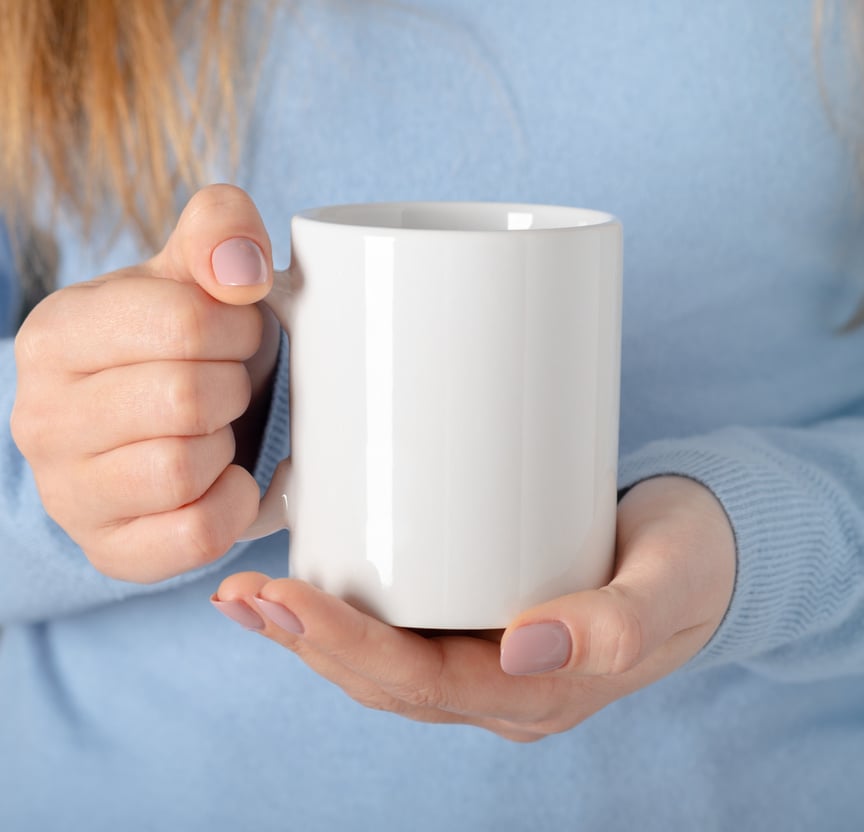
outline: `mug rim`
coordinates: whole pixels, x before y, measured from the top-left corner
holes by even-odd
[[[305,209],[296,213],[293,218],[330,226],[362,230],[407,233],[444,233],[493,235],[517,232],[547,234],[622,225],[615,215],[602,210],[555,204],[496,201],[424,200],[379,201],[333,204]],[[406,210],[411,211],[423,210],[445,212],[452,216],[456,213],[485,212],[487,217],[504,212],[508,217],[508,227],[471,227],[467,220],[464,227],[458,227],[455,221],[448,227],[397,224],[394,220],[376,219],[374,215]],[[536,226],[523,224],[526,217],[535,218],[539,213],[547,220]],[[510,224],[511,214],[515,224]]]

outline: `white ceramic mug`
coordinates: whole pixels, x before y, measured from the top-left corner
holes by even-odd
[[[528,606],[571,592],[604,584],[611,575],[615,529],[619,390],[622,241],[621,225],[609,214],[575,208],[517,204],[405,202],[325,207],[304,212],[292,218],[292,261],[267,300],[290,337],[291,457],[279,466],[247,538],[290,528],[290,573],[394,625],[421,628],[500,628]]]

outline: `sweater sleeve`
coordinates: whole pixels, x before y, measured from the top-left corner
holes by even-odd
[[[12,440],[9,422],[15,395],[16,375],[10,324],[0,342],[0,502],[0,625],[18,621],[37,621],[72,613],[134,595],[157,592],[194,580],[219,568],[229,559],[237,558],[250,543],[237,544],[220,560],[203,568],[156,584],[142,585],[111,579],[96,571],[89,563],[80,549],[44,511],[29,467]],[[287,453],[288,423],[287,341],[283,336],[269,416],[254,475],[262,488],[269,480],[277,463]],[[0,287],[5,286],[7,296],[0,294],[0,301],[13,302],[15,282],[7,244],[5,252],[0,252]]]
[[[737,572],[731,605],[713,638],[687,666],[692,669],[733,662],[779,679],[807,681],[861,672],[864,662],[864,418],[849,417],[799,429],[727,429],[702,437],[654,442],[621,459],[619,485],[625,489],[643,479],[668,474],[690,477],[708,487],[721,502],[733,526],[737,549]]]

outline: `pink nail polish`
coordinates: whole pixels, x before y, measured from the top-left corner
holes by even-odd
[[[264,616],[277,626],[290,633],[297,635],[302,635],[305,631],[302,623],[296,615],[281,604],[257,597],[252,599]]]
[[[527,625],[514,631],[502,645],[500,660],[502,670],[511,675],[526,675],[546,672],[560,668],[569,660],[572,646],[569,630],[562,622],[554,621]]]
[[[212,596],[210,601],[217,610],[227,617],[248,630],[260,631],[264,629],[265,623],[258,614],[245,603],[239,600],[221,601]]]
[[[228,286],[249,286],[264,283],[268,276],[267,265],[263,254],[258,245],[249,239],[237,237],[229,239],[216,246],[211,255],[211,263],[214,275],[220,284]]]

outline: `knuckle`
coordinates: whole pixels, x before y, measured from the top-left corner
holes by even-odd
[[[399,701],[379,688],[370,688],[354,689],[343,688],[346,694],[353,700],[365,708],[372,710],[393,713],[400,713],[401,709]]]
[[[452,712],[460,710],[458,691],[444,681],[445,654],[440,648],[434,666],[425,666],[422,671],[404,674],[402,679],[386,685],[388,692],[409,708],[417,710],[432,710]]]
[[[67,521],[69,517],[74,512],[63,509],[69,505],[69,495],[68,482],[59,469],[46,469],[40,466],[38,470],[34,470],[33,474],[36,487],[42,507],[47,515],[64,528],[69,526]],[[87,516],[82,511],[82,520]],[[81,507],[75,504],[76,509]]]
[[[96,543],[91,544],[85,543],[79,543],[86,558],[96,571],[110,578],[117,580],[129,580],[134,577],[123,559],[118,558],[114,547]]]
[[[11,436],[17,447],[25,457],[29,457],[36,445],[35,441],[38,434],[35,422],[25,405],[20,400],[16,400],[11,413],[9,423]]]
[[[195,365],[178,364],[165,383],[164,394],[170,425],[175,433],[185,436],[206,434],[210,432],[210,426],[203,402],[199,373]]]
[[[32,322],[35,311],[21,326],[14,340],[14,357],[19,370],[39,365],[44,357],[45,349],[47,345],[47,339],[41,338],[38,329]]]
[[[164,285],[171,292],[185,295],[182,302],[174,303],[167,307],[161,304],[157,315],[163,326],[162,343],[167,357],[177,357],[188,360],[198,358],[202,353],[206,344],[207,314],[208,307],[203,292],[196,287],[168,282]]]
[[[231,541],[226,540],[220,523],[216,519],[209,516],[200,506],[190,505],[183,510],[177,531],[178,540],[182,541],[190,568],[209,564],[224,554],[230,546]]]
[[[69,487],[68,472],[65,468],[57,467],[40,466],[33,471],[37,492],[45,514],[49,517],[77,542],[78,533],[86,530],[89,517],[85,507],[77,500]]]
[[[169,426],[174,434],[182,436],[199,436],[212,435],[245,412],[251,400],[252,390],[249,374],[244,365],[238,362],[224,362],[216,366],[197,362],[177,363],[169,379],[164,383],[162,395],[167,409]]]
[[[644,636],[641,620],[626,599],[623,603],[617,603],[611,609],[606,624],[608,635],[604,641],[605,649],[604,664],[608,667],[609,675],[619,675],[633,668],[637,663],[643,650]]]
[[[37,368],[45,365],[57,348],[58,341],[56,327],[50,324],[56,316],[50,313],[57,304],[57,294],[47,297],[33,309],[21,325],[14,340],[14,354],[16,362],[19,368]]]
[[[369,640],[369,620],[363,615],[351,629],[349,637],[339,644],[335,644],[330,647],[328,652],[337,662],[349,665],[357,650],[362,650]]]
[[[66,457],[73,453],[79,440],[79,434],[71,426],[78,423],[79,410],[75,409],[71,412],[68,403],[70,390],[58,384],[29,384],[19,376],[18,387],[8,421],[10,434],[15,444],[24,457],[33,465],[43,460],[55,467],[60,456]]]
[[[151,455],[151,479],[152,487],[167,488],[173,505],[178,506],[186,505],[201,496],[201,479],[188,440],[170,437],[164,440],[157,452]]]
[[[405,685],[394,691],[394,696],[412,708],[421,709],[436,709],[447,710],[443,706],[441,693],[436,684]]]

